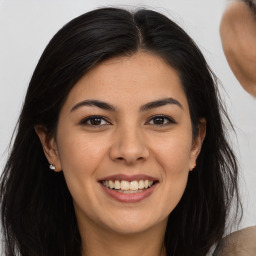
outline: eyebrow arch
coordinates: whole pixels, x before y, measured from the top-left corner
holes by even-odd
[[[162,99],[150,102],[145,104],[140,107],[140,112],[142,112],[155,108],[163,106],[170,104],[173,104],[179,106],[182,110],[183,108],[182,104],[178,101],[172,98],[165,98],[163,99]],[[74,106],[72,107],[71,112],[72,112],[79,108],[83,106],[95,106],[102,109],[110,111],[116,111],[116,108],[112,105],[103,101],[97,100],[85,100],[78,103]]]
[[[144,105],[140,107],[140,111],[145,111],[155,108],[163,106],[170,104],[172,104],[176,105],[182,109],[184,110],[184,109],[181,103],[175,99],[173,98],[165,98],[163,99],[158,100],[151,102],[147,103]]]
[[[72,107],[71,112],[72,112],[79,108],[83,106],[95,106],[102,109],[110,111],[116,111],[116,108],[112,105],[108,103],[102,101],[96,100],[86,100],[82,101],[76,104],[76,105]]]

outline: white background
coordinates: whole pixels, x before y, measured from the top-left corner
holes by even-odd
[[[128,8],[141,7],[147,7],[163,13],[175,21],[186,30],[199,46],[213,70],[221,80],[222,84],[221,92],[237,134],[230,133],[232,144],[239,160],[240,168],[240,184],[244,208],[244,217],[240,227],[256,225],[256,104],[256,99],[245,92],[234,77],[227,63],[221,47],[221,43],[219,35],[219,25],[222,14],[227,4],[226,0],[132,0],[128,1],[118,0],[72,0],[59,1],[49,0],[40,1],[12,0],[0,0],[0,127],[0,172],[2,170],[8,154],[7,148],[18,117],[29,81],[36,64],[43,50],[53,35],[67,22],[73,18],[96,7],[113,6]]]

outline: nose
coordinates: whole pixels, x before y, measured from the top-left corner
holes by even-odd
[[[114,137],[112,146],[110,150],[110,157],[113,161],[118,162],[122,162],[128,165],[131,165],[136,163],[145,161],[148,157],[149,155],[149,151],[147,146],[140,130],[139,132],[139,128],[133,127],[128,127],[121,129],[121,128],[116,131]]]

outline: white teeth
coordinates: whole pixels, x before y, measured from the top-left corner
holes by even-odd
[[[114,187],[114,182],[111,180],[109,180],[109,186],[112,190]]]
[[[137,190],[138,190],[138,181],[132,181],[131,180],[129,189],[134,191]]]
[[[114,188],[117,189],[117,190],[121,188],[121,186],[120,182],[121,181],[115,180],[114,184]]]
[[[130,182],[125,180],[120,180],[122,181],[116,180],[110,180],[106,181],[103,181],[102,184],[106,187],[107,187],[111,189],[120,190],[119,192],[127,193],[131,193],[142,192],[142,189],[151,187],[153,185],[153,181],[147,180],[138,180],[140,181],[135,180]]]
[[[139,180],[139,184],[138,185],[139,189],[143,189],[144,187],[144,181],[143,180]]]
[[[124,190],[126,191],[119,190],[118,192],[130,194],[128,193],[139,193],[144,191],[142,190],[138,190],[132,191],[134,190]]]
[[[121,183],[121,190],[129,190],[130,185],[128,181],[122,180]]]

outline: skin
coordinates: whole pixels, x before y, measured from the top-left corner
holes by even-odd
[[[242,86],[247,92],[256,97],[256,29],[256,19],[252,12],[246,4],[241,1],[234,1],[229,5],[224,14],[220,26],[220,32],[222,43],[223,49],[229,65],[234,74]]]
[[[35,127],[49,162],[54,164],[57,172],[63,170],[68,187],[72,196],[82,241],[82,247],[86,249],[86,255],[122,255],[126,256],[145,255],[150,256],[165,255],[163,243],[168,216],[179,202],[185,189],[189,172],[194,168],[205,134],[205,120],[201,119],[198,136],[193,139],[188,103],[179,78],[177,72],[160,58],[145,52],[139,52],[130,57],[122,57],[110,59],[95,67],[79,80],[70,92],[60,112],[56,138],[50,138],[43,127]],[[150,196],[136,203],[125,203],[115,200],[106,193],[98,181],[104,177],[116,174],[124,174],[128,175],[141,174],[149,175],[157,178],[159,182]],[[80,106],[71,111],[78,102],[94,99],[106,102],[114,106],[116,111],[104,110],[95,106]],[[141,111],[141,106],[153,101],[168,98],[172,98],[179,102],[180,106],[176,104],[170,104]],[[90,115],[99,115],[105,117],[96,125],[91,125],[90,121],[80,123]],[[162,125],[157,124],[152,117],[156,115],[165,115]]]
[[[254,226],[241,230],[237,231],[231,234],[224,239],[223,244],[223,248],[220,254],[220,256],[244,256],[242,255],[250,256],[254,256],[256,251],[256,226]]]

